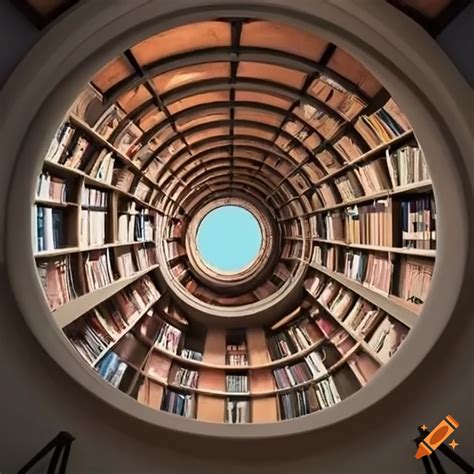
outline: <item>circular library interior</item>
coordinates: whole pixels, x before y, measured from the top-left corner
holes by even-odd
[[[461,200],[455,189],[456,169],[445,170],[442,156],[453,152],[443,135],[429,143],[439,124],[424,102],[414,100],[406,78],[390,72],[382,57],[362,42],[313,20],[275,9],[272,16],[257,8],[219,8],[142,22],[110,44],[105,38],[99,53],[76,59],[61,87],[48,99],[53,118],[41,123],[41,113],[22,153],[34,154],[36,161],[20,164],[15,188],[27,216],[19,225],[27,235],[25,246],[11,246],[13,257],[35,271],[11,273],[17,295],[29,284],[33,302],[20,302],[26,319],[45,348],[74,379],[107,403],[151,424],[195,434],[238,438],[279,436],[321,428],[355,415],[389,393],[413,371],[435,343],[449,319],[463,268],[463,234],[449,243],[442,230],[462,224],[462,207],[452,213],[448,204]],[[438,265],[453,270],[445,291],[439,291]],[[460,254],[447,257],[456,244]],[[22,217],[9,213],[10,223]]]

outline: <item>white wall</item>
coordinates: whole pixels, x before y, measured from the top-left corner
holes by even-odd
[[[260,442],[227,442],[186,437],[143,425],[110,408],[85,391],[60,370],[35,340],[24,323],[6,281],[3,250],[0,252],[0,473],[13,473],[60,430],[67,430],[77,438],[72,450],[68,472],[73,473],[183,473],[188,472],[264,474],[298,472],[305,473],[340,474],[375,473],[379,474],[420,473],[424,471],[414,457],[416,426],[425,423],[432,427],[446,414],[451,413],[462,423],[455,437],[460,443],[458,451],[474,464],[474,452],[469,449],[469,440],[474,438],[473,385],[465,375],[472,372],[472,342],[474,338],[474,315],[470,296],[465,291],[449,327],[438,344],[417,370],[401,386],[371,409],[338,426],[295,438]],[[37,33],[6,1],[0,1],[0,85],[4,82],[9,71],[35,40]],[[464,48],[453,36],[443,36],[443,45],[447,52]],[[4,208],[7,185],[0,174],[0,210]],[[2,116],[0,109],[0,120],[9,120]]]

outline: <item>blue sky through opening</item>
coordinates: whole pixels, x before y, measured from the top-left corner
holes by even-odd
[[[258,254],[261,246],[261,234],[260,227],[255,217],[248,211],[240,207],[228,205],[217,208],[206,215],[199,226],[197,236],[197,247],[203,261],[209,266],[217,270],[228,272],[236,272],[244,268],[252,262]]]

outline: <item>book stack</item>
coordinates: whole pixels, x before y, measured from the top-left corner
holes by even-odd
[[[357,141],[350,135],[346,134],[340,138],[334,143],[334,147],[341,155],[346,162],[350,162],[355,160],[361,156],[364,153],[363,150]]]
[[[125,114],[120,108],[113,104],[100,118],[97,122],[94,128],[98,134],[102,136],[104,139],[108,139],[112,135],[113,131],[117,128],[121,121],[125,118]]]
[[[135,229],[134,240],[142,242],[147,241],[154,241],[154,224],[153,217],[147,209],[141,209],[136,216],[135,223]]]
[[[180,341],[181,340],[182,332],[178,329],[162,320],[160,320],[160,326],[157,338],[154,346],[160,347],[172,353],[177,354]]]
[[[176,372],[172,383],[176,385],[192,388],[197,388],[197,386],[199,375],[198,371],[188,369],[180,367]]]
[[[82,193],[81,225],[80,238],[80,242],[83,247],[104,245],[106,240],[106,225],[107,213],[108,193],[91,188],[85,187]]]
[[[344,88],[338,83],[325,76],[321,75],[315,80],[309,89],[308,92],[326,104],[341,115],[348,121],[352,120],[356,115],[364,109],[367,104],[364,100]]]
[[[313,374],[311,370],[305,361],[303,361],[296,364],[290,366],[286,366],[282,368],[274,369],[273,373],[276,384],[279,389],[283,389],[295,386],[313,379]]]
[[[96,312],[90,312],[69,325],[65,330],[65,332],[73,346],[82,357],[92,365],[97,358],[101,356],[102,354],[114,340],[107,328],[97,316]]]
[[[46,172],[42,172],[38,178],[36,192],[36,198],[40,200],[47,201],[51,201],[57,203],[66,203],[66,181],[63,179],[52,175]]]
[[[201,352],[196,351],[189,349],[184,348],[181,353],[181,357],[192,360],[201,361],[203,356]]]
[[[76,129],[69,123],[63,123],[58,129],[56,134],[52,141],[48,150],[46,154],[45,161],[49,161],[55,163],[60,163],[66,150],[69,146],[75,133]]]
[[[84,132],[77,131],[74,135],[68,147],[59,160],[58,163],[70,168],[84,170],[87,174],[90,170],[94,161],[93,158],[97,151],[87,136]]]
[[[315,275],[306,279],[304,283],[305,288],[314,298],[318,298],[321,292],[325,286],[325,279],[323,275],[319,274],[315,274]]]
[[[316,384],[315,390],[318,401],[321,408],[327,408],[336,404],[340,402],[341,398],[332,376],[329,376],[328,378]]]
[[[345,222],[347,242],[353,244],[362,244],[392,247],[394,243],[392,214],[393,212],[392,199],[378,200],[369,205],[357,206],[346,209],[346,215]]]
[[[386,155],[386,160],[391,181],[393,188],[394,188],[428,180],[430,179],[429,173],[425,159],[421,149],[414,146],[407,146],[397,149],[395,152],[391,153],[387,150]]]
[[[364,195],[364,191],[356,176],[356,175],[353,171],[349,171],[342,176],[334,179],[334,183],[342,198],[343,202],[348,202],[358,198]]]
[[[330,302],[329,307],[330,313],[339,319],[343,319],[353,304],[355,299],[355,294],[349,290],[341,287],[332,301]]]
[[[344,273],[347,277],[360,282],[369,288],[377,290],[386,295],[390,293],[392,282],[394,263],[389,257],[372,254],[367,254],[348,252],[346,254]]]
[[[154,245],[150,246],[144,245],[136,245],[134,248],[135,259],[137,264],[138,270],[142,271],[148,268],[157,264],[157,250]]]
[[[116,251],[116,255],[117,267],[120,277],[125,278],[133,275],[137,270],[134,260],[133,255],[132,249],[128,247],[124,248],[118,248]]]
[[[85,274],[88,291],[92,292],[111,284],[114,280],[114,274],[112,268],[110,253],[108,249],[103,250],[94,250],[86,253],[84,265]]]
[[[335,241],[344,241],[345,239],[344,213],[339,211],[333,211],[324,216],[324,220],[319,224],[324,226],[324,230],[322,233],[325,239]]]
[[[53,311],[78,296],[78,294],[72,272],[70,256],[66,256],[42,261],[37,264],[37,270],[41,285],[50,307]]]
[[[121,360],[118,355],[113,352],[110,352],[102,359],[97,368],[98,374],[105,380],[115,387],[119,386],[128,367],[127,363],[122,361]]]
[[[36,205],[34,208],[34,212],[33,219],[36,224],[34,228],[33,243],[34,252],[49,251],[63,247],[64,247],[65,243],[64,223],[65,219],[64,211],[61,209],[46,207]]]
[[[375,308],[362,298],[358,298],[356,302],[345,318],[343,317],[344,325],[349,328],[364,338],[368,334],[371,332],[384,313],[379,308]]]
[[[292,391],[279,396],[280,412],[280,418],[283,420],[290,419],[310,414],[320,409],[315,389],[313,387],[309,387],[308,389]]]
[[[165,247],[165,254],[167,259],[170,260],[177,258],[186,254],[186,252],[184,248],[179,241],[169,241]]]
[[[377,355],[384,363],[388,362],[398,349],[408,333],[408,328],[387,316],[386,316],[374,331],[368,342],[368,344]]]
[[[382,159],[373,160],[365,164],[361,164],[356,167],[354,171],[359,181],[366,196],[370,196],[391,189],[391,184],[385,160],[381,158]]]
[[[247,347],[244,341],[243,343],[239,344],[228,344],[226,347],[226,364],[231,365],[237,366],[248,365]]]
[[[329,246],[327,245],[322,248],[315,246],[316,252],[317,255],[320,254],[320,261],[315,260],[315,263],[320,264],[332,271],[336,271],[339,267],[339,263],[343,254],[343,249],[338,246]]]
[[[323,109],[319,109],[307,103],[303,103],[300,107],[295,110],[296,114],[303,118],[319,132],[324,138],[329,139],[333,136],[342,125],[341,121],[325,113]]]
[[[412,257],[406,257],[401,260],[399,271],[400,277],[399,275],[398,295],[404,300],[416,304],[423,304],[425,301],[428,295],[434,268],[434,262],[429,260]]]
[[[317,206],[316,209],[323,207],[327,207],[337,205],[338,201],[332,188],[330,184],[326,183],[322,183],[316,190],[316,192],[319,197],[321,201],[321,205]]]
[[[139,199],[143,201],[146,201],[151,189],[147,183],[142,180],[140,180],[137,185],[135,189],[134,195]]]
[[[133,156],[136,152],[140,150],[141,146],[138,142],[139,138],[143,135],[143,131],[132,121],[128,121],[128,122],[120,131],[117,135],[114,141],[114,145],[119,152],[129,157]]]
[[[135,177],[134,173],[129,169],[125,167],[121,168],[116,168],[113,170],[112,185],[123,191],[127,192],[130,188]]]
[[[195,399],[194,395],[186,394],[179,393],[172,390],[167,390],[164,399],[162,409],[167,412],[186,417],[187,418],[195,418]]]
[[[370,116],[362,115],[356,122],[354,126],[371,148],[375,148],[381,144],[389,141],[410,129],[409,123],[394,101],[390,99],[385,106]]]
[[[100,151],[100,152],[95,160],[94,164],[91,169],[90,176],[95,179],[99,180],[108,184],[112,183],[115,161],[113,154],[113,152],[108,150],[105,148]]]
[[[246,423],[250,423],[250,405],[249,401],[245,400],[233,399],[228,398],[226,401],[226,423],[235,424]]]
[[[304,317],[288,325],[285,329],[274,334],[269,335],[267,338],[268,349],[272,360],[276,360],[304,350],[306,349],[320,339],[320,337],[314,326],[314,324],[308,317]]]
[[[247,375],[226,375],[226,388],[227,392],[238,393],[248,393],[248,379]]]
[[[402,245],[407,248],[426,249],[436,249],[436,210],[433,196],[419,198],[405,199],[400,201],[401,211]]]

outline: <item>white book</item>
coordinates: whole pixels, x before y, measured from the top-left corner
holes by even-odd
[[[56,247],[54,245],[53,228],[52,209],[47,207],[44,210],[44,246],[45,250],[52,250]]]

